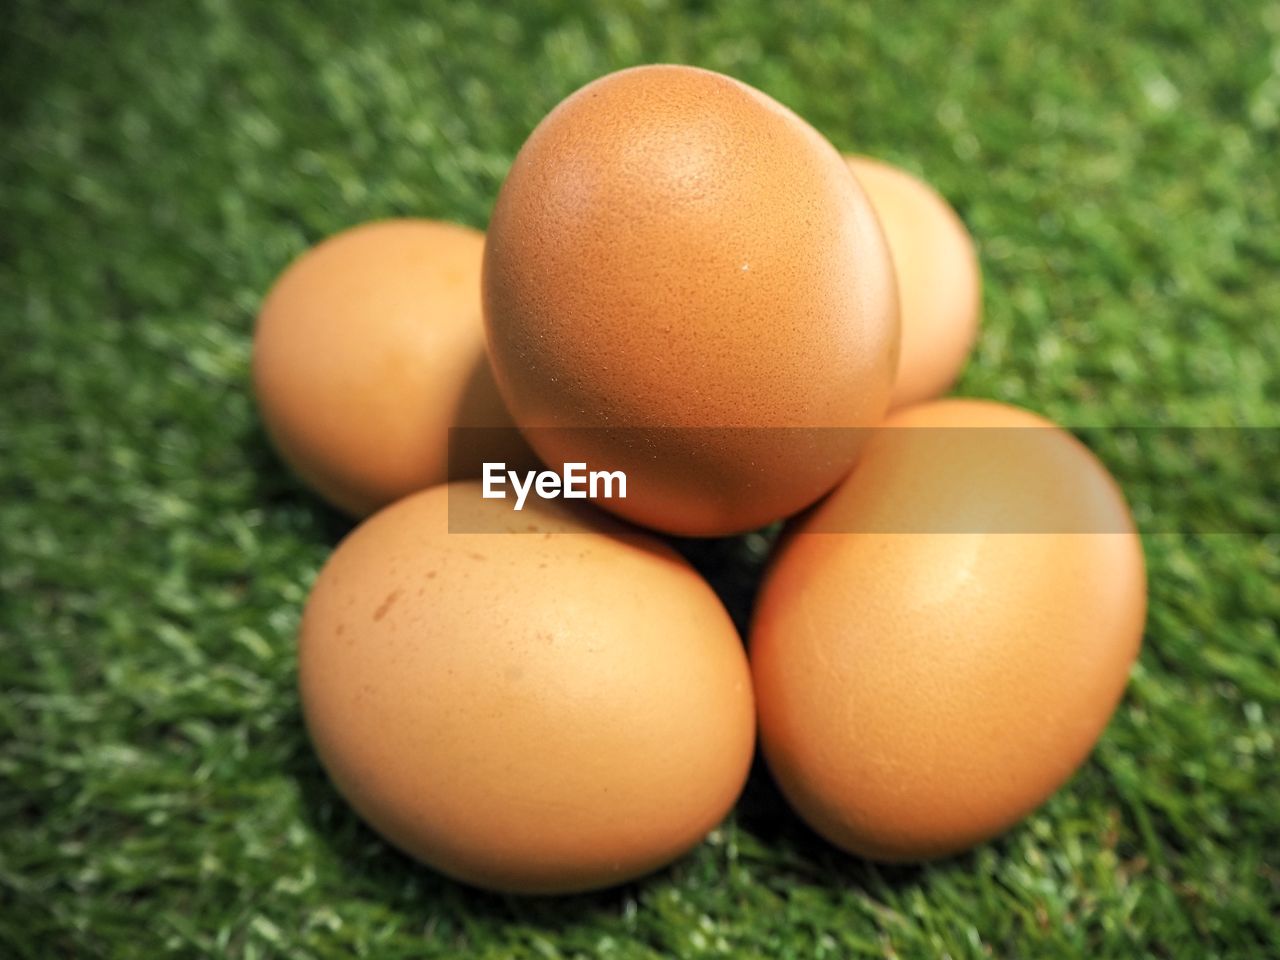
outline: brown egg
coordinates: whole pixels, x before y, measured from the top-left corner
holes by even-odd
[[[864,188],[881,222],[896,269],[901,320],[901,347],[891,406],[897,408],[939,397],[954,383],[965,363],[977,335],[981,308],[981,272],[974,245],[967,229],[945,199],[923,181],[891,165],[865,157],[849,156],[847,162]]]
[[[1143,552],[1122,495],[1101,464],[1079,441],[1031,413],[994,403],[950,399],[914,407],[891,416],[866,446],[857,467],[831,496],[790,529],[769,569],[755,613],[750,648],[763,752],[780,786],[799,815],[834,844],[859,855],[884,861],[917,861],[958,852],[1004,831],[1043,802],[1085,759],[1110,719],[1139,649],[1147,604]]]
[[[573,460],[628,473],[629,497],[600,504],[647,526],[685,535],[718,535],[757,527],[809,505],[847,472],[857,451],[858,432],[804,428],[876,424],[886,410],[897,356],[897,313],[891,262],[872,209],[838,152],[799,117],[761,92],[720,74],[684,66],[646,66],[607,75],[568,97],[538,125],[520,151],[497,199],[488,234],[483,285],[490,350],[499,385],[535,450],[553,466]]]
[[[449,479],[449,427],[483,428],[459,434],[453,477],[479,476],[481,460],[488,458],[529,465],[534,461],[501,403],[486,359],[479,290],[484,234],[462,225],[406,218],[371,223],[342,232],[302,255],[288,267],[268,293],[258,318],[253,351],[253,387],[269,435],[285,461],[319,494],[345,512],[361,516],[406,494]]]
[[[743,786],[754,748],[754,713],[746,655],[729,617],[710,587],[671,549],[592,510],[539,501],[517,514],[507,504],[481,499],[478,485],[453,483],[411,496],[372,516],[340,544],[319,575],[306,607],[299,642],[300,685],[307,726],[323,764],[340,792],[370,825],[402,850],[451,876],[486,888],[525,893],[571,892],[612,885],[656,869],[691,849],[725,816]]]

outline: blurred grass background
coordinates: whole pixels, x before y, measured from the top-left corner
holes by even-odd
[[[669,3],[576,4],[539,0],[502,10],[483,2],[57,3],[11,0],[0,17],[0,957],[700,957],[1275,957],[1280,938],[1280,537],[1150,535],[1152,602],[1147,641],[1127,697],[1093,759],[1048,805],[1007,836],[968,855],[922,869],[883,869],[835,853],[800,826],[758,770],[732,819],[671,870],[612,892],[563,900],[518,900],[480,894],[441,879],[390,850],[360,825],[327,785],[304,739],[295,689],[294,632],[310,580],[346,524],[297,487],[267,449],[248,394],[249,335],[260,296],[290,258],[329,233],[375,216],[424,215],[483,225],[506,168],[528,131],[563,95],[610,69],[654,60],[702,64],[755,84],[805,115],[841,149],[872,153],[922,174],[953,201],[979,242],[986,283],[984,334],[959,390],[1025,405],[1070,425],[1280,426],[1280,4],[1127,0],[1105,4],[887,4]],[[759,537],[687,547],[743,620],[765,542]],[[1142,459],[1125,447],[1103,452],[1116,471],[1155,486],[1186,483],[1186,462]]]

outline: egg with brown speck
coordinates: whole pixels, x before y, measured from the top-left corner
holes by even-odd
[[[746,652],[727,613],[707,583],[671,548],[590,508],[537,500],[518,515],[473,484],[450,484],[409,496],[366,520],[340,544],[318,575],[305,609],[299,639],[300,688],[307,728],[324,767],[341,794],[369,824],[397,847],[451,877],[489,889],[523,893],[563,893],[610,886],[657,869],[692,849],[727,814],[743,786],[754,748],[754,710]]]

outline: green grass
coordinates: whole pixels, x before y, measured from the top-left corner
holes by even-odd
[[[479,2],[338,3],[40,3],[10,2],[0,20],[0,957],[576,957],[1264,957],[1280,943],[1280,535],[1149,535],[1151,610],[1147,638],[1126,699],[1088,766],[1025,825],[969,855],[921,869],[882,869],[836,853],[802,828],[758,770],[733,817],[693,854],[653,878],[597,895],[550,901],[490,897],[445,881],[387,848],[346,810],[318,769],[299,721],[293,638],[309,582],[346,525],[289,479],[266,446],[248,394],[249,335],[261,293],[291,257],[332,231],[365,219],[408,213],[483,224],[507,165],[530,129],[562,96],[606,70],[646,61],[683,61],[722,70],[761,87],[809,118],[841,148],[877,154],[923,174],[953,200],[980,243],[986,284],[984,332],[960,391],[1025,404],[1070,425],[1280,425],[1280,5],[1139,0],[1089,6],[1017,0],[988,8],[937,0],[910,6],[822,3],[803,21],[780,2],[621,5],[594,16],[545,0],[504,15]],[[688,547],[743,619],[763,548],[760,538]],[[1179,458],[1147,460],[1121,444],[1103,453],[1120,476],[1171,489],[1189,480]],[[1222,511],[1246,495],[1219,483]]]

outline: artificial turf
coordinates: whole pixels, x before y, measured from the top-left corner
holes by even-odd
[[[1041,810],[1000,840],[929,868],[881,868],[835,852],[799,825],[758,770],[733,816],[692,854],[654,877],[594,896],[525,900],[485,895],[444,880],[391,850],[358,822],[327,784],[303,735],[295,686],[294,632],[311,578],[347,525],[292,481],[267,447],[247,390],[251,324],[264,289],[292,256],[336,229],[389,214],[441,217],[483,226],[509,161],[535,122],[566,93],[610,69],[647,61],[689,62],[755,83],[808,118],[842,149],[872,153],[921,173],[953,201],[979,242],[985,278],[985,329],[958,391],[1027,405],[1069,425],[1280,426],[1280,6],[1129,0],[1113,3],[726,4],[650,2],[591,7],[539,0],[503,12],[477,0],[449,3],[9,2],[0,19],[0,957],[849,957],[1274,957],[1280,940],[1280,543],[1272,507],[1253,490],[1209,481],[1230,534],[1197,532],[1190,512],[1154,515],[1144,494],[1190,482],[1188,462],[1101,439],[1100,451],[1159,532],[1146,536],[1152,598],[1145,646],[1125,700],[1090,763]],[[685,545],[743,621],[765,539]]]

